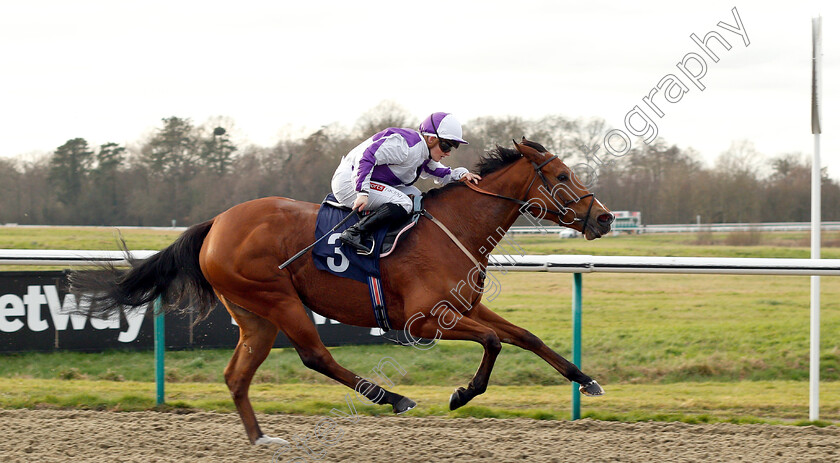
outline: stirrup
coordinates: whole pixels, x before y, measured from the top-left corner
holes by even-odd
[[[367,256],[372,254],[374,250],[376,245],[374,237],[370,237],[371,244],[368,251],[365,251],[361,249],[357,248],[356,249],[356,253],[359,255],[363,256]]]
[[[367,248],[363,242],[366,238],[361,234],[359,234],[359,241],[357,242],[344,238],[344,233],[343,232],[339,239],[340,239],[341,243],[345,244],[355,249],[358,255],[366,256],[372,254],[375,246],[375,240],[371,237],[368,238],[372,244],[370,248]]]

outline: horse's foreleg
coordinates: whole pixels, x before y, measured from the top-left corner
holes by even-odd
[[[249,387],[255,372],[268,355],[278,333],[278,329],[272,322],[233,304],[220,295],[221,300],[239,326],[240,338],[233,355],[224,372],[224,376],[232,397],[242,421],[251,444],[288,443],[284,440],[265,436],[260,429],[253,409],[248,396]]]
[[[415,402],[401,395],[393,393],[370,381],[357,375],[338,364],[322,342],[315,326],[307,314],[301,300],[291,300],[282,305],[281,309],[271,311],[268,315],[276,325],[280,327],[295,348],[305,366],[341,383],[353,389],[373,403],[383,405],[388,404],[392,406],[394,413],[400,414],[417,406]]]
[[[480,302],[466,314],[472,319],[490,328],[497,333],[502,342],[508,343],[533,352],[548,363],[566,378],[581,385],[580,391],[586,395],[593,396],[602,395],[604,392],[600,385],[590,377],[582,372],[579,368],[549,348],[540,338],[526,330],[511,323],[491,310]]]
[[[407,327],[412,336],[430,339],[438,338],[452,340],[470,340],[480,343],[484,348],[484,354],[480,365],[473,378],[466,388],[460,387],[451,395],[449,405],[452,411],[466,404],[476,396],[485,392],[488,385],[490,376],[496,359],[501,349],[500,339],[493,330],[464,316],[453,323],[449,315],[443,317],[444,312],[439,312],[438,318],[428,315]],[[446,326],[442,326],[441,317]],[[448,311],[449,314],[454,314],[454,311]]]

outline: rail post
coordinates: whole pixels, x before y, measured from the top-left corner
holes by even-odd
[[[164,385],[165,373],[164,365],[165,343],[165,335],[164,314],[161,305],[161,299],[159,296],[154,302],[153,306],[154,314],[154,341],[155,363],[156,393],[156,405],[162,405],[165,401]]]
[[[579,369],[581,366],[582,310],[582,273],[574,273],[574,286],[572,304],[573,334],[572,351],[572,361]],[[580,397],[579,384],[572,381],[572,404],[571,419],[574,420],[580,419]]]

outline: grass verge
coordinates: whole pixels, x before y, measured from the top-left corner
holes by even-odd
[[[638,421],[679,421],[691,423],[731,422],[735,423],[836,424],[840,419],[840,404],[833,402],[824,403],[821,408],[822,423],[803,422],[808,413],[808,386],[806,382],[784,381],[747,381],[735,383],[709,382],[659,385],[641,384],[620,384],[606,385],[607,394],[603,397],[582,399],[583,416],[603,420]],[[438,416],[456,418],[526,418],[546,420],[569,420],[571,386],[492,386],[468,406],[449,412],[446,403],[455,386],[396,386],[394,390],[418,402],[418,407],[408,412],[408,416]],[[22,378],[0,378],[0,408],[58,408],[133,411],[155,409],[155,383],[76,380],[53,380]],[[300,384],[254,384],[249,394],[256,411],[263,413],[290,413],[310,415],[327,415],[333,408],[347,412],[350,399],[359,413],[367,415],[390,415],[390,407],[363,405],[352,391],[340,385]],[[211,383],[167,383],[165,410],[236,412],[225,384]],[[840,383],[823,383],[820,390],[823,397],[840,397]]]
[[[808,336],[808,277],[598,274],[584,277],[584,370],[607,386],[608,396],[584,400],[583,416],[601,419],[800,423],[807,414]],[[389,346],[336,347],[331,353],[345,366],[364,375],[382,356],[392,356],[409,372],[394,389],[418,401],[415,416],[528,417],[538,419],[567,419],[570,387],[552,369],[529,354],[506,345],[498,361],[489,392],[455,413],[445,407],[453,388],[468,382],[482,354],[479,346],[469,343],[442,343],[429,353]],[[141,410],[154,408],[153,363],[149,352],[86,354],[62,353],[5,355],[0,361],[0,407],[46,407]],[[772,234],[762,235],[757,245],[727,245],[724,235],[712,234],[701,244],[693,234],[618,236],[595,241],[559,240],[553,235],[513,237],[530,254],[656,255],[664,256],[808,257],[807,234]],[[498,278],[501,294],[488,305],[509,320],[535,332],[562,355],[569,356],[571,277],[548,274],[509,274]],[[345,406],[344,397],[350,391],[303,367],[292,349],[277,349],[258,372],[251,394],[258,412],[320,414]],[[234,410],[220,376],[231,350],[167,352],[168,409]],[[822,352],[822,417],[837,422],[840,418],[837,402],[825,398],[840,397],[840,278],[823,279]],[[4,229],[0,229],[0,248],[59,249],[117,249],[113,229]],[[124,230],[124,236],[130,249],[161,249],[180,233],[152,230]],[[385,407],[358,407],[365,414],[389,413]],[[840,247],[823,249],[824,258],[840,258]]]
[[[604,383],[650,383],[767,381],[772,380],[807,381],[809,373],[809,277],[789,276],[764,277],[758,276],[593,274],[584,276],[583,319],[583,371]],[[548,346],[568,358],[571,344],[571,305],[572,279],[570,275],[510,273],[499,276],[500,294],[487,305],[497,313],[542,338]],[[429,386],[467,383],[481,359],[482,348],[474,342],[445,341],[427,351],[390,345],[337,347],[330,350],[339,363],[358,374],[367,375],[382,357],[393,357],[408,373],[398,379],[401,385]],[[152,352],[112,352],[94,354],[67,352],[11,354],[0,357],[0,377],[144,381],[154,380]],[[551,386],[565,383],[552,367],[528,352],[505,344],[493,373],[492,384],[508,386]],[[167,382],[223,382],[222,373],[231,355],[231,349],[166,352]],[[821,378],[825,381],[840,381],[840,278],[824,278],[822,284],[822,327]],[[257,372],[256,383],[292,383],[331,384],[328,378],[304,367],[294,349],[275,349]]]

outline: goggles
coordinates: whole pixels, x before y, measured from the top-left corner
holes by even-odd
[[[435,135],[439,141],[439,145],[443,153],[449,153],[453,148],[456,149],[460,146],[460,142],[450,140],[442,139],[439,135],[435,126],[434,117],[430,118]]]

